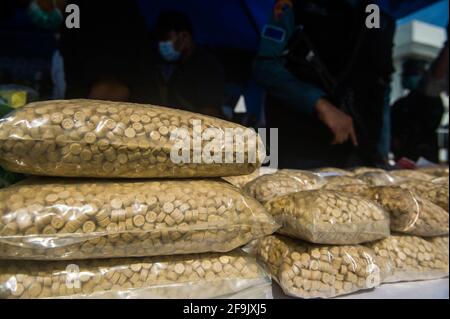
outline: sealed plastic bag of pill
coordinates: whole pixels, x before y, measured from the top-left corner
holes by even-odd
[[[127,103],[85,100],[33,102],[14,112],[0,121],[0,163],[4,168],[14,172],[38,175],[72,177],[101,177],[105,178],[122,177],[138,178],[153,177],[218,177],[250,174],[259,166],[264,154],[264,149],[260,137],[255,132],[233,123],[194,113],[156,106]]]
[[[358,175],[370,172],[381,173],[387,172],[386,171],[380,168],[370,167],[356,167],[351,170],[351,171],[354,175]]]
[[[430,201],[439,206],[448,212],[449,210],[449,191],[448,184],[437,184],[430,181],[430,182],[419,180],[410,179],[397,184],[403,188],[411,191],[417,195],[429,200]]]
[[[314,169],[313,172],[316,173],[317,173],[325,177],[330,176],[352,176],[353,174],[354,173],[343,169],[332,167],[324,167],[322,168]]]
[[[367,183],[360,179],[354,177],[348,176],[329,176],[325,177],[325,184],[323,187],[323,189],[335,190],[339,190],[341,186],[348,185],[368,185]]]
[[[239,188],[242,188],[248,183],[260,176],[271,174],[275,173],[277,170],[276,168],[260,167],[260,168],[256,170],[252,173],[247,175],[232,176],[224,177],[222,179],[235,186]]]
[[[390,172],[391,175],[408,179],[413,179],[427,181],[431,181],[435,176],[416,170],[404,169],[400,169],[402,170],[395,170]]]
[[[319,175],[311,172],[298,170],[280,170],[276,172],[278,173],[260,176],[243,187],[245,192],[258,200],[259,202],[264,203],[274,198],[288,194],[306,190],[317,189],[323,186],[325,182],[325,179]]]
[[[368,172],[361,174],[355,175],[355,177],[365,182],[370,185],[375,186],[381,186],[394,185],[404,180],[404,178],[402,177],[395,176],[387,172],[381,172],[375,171],[377,172]]]
[[[392,231],[419,236],[432,236],[447,235],[449,232],[449,216],[447,212],[423,197],[419,196],[408,190],[395,186],[383,186],[379,187],[372,187],[355,193],[375,201],[390,214],[390,226]]]
[[[266,291],[271,278],[257,262],[255,258],[238,250],[228,253],[219,254],[215,253],[155,257],[133,258],[125,258],[46,262],[26,261],[0,261],[0,298],[60,298],[133,299],[142,298],[149,299],[158,298],[162,299],[231,298],[235,295],[242,296],[246,294],[252,296],[250,289],[255,293],[255,287]]]
[[[121,181],[123,182],[105,181],[47,179],[43,178],[30,181],[0,190],[0,257],[18,259],[78,259],[161,255],[195,253],[215,251],[222,252],[229,251],[254,239],[273,233],[278,228],[273,219],[255,199],[242,194],[237,188],[223,181],[201,180]]]
[[[265,204],[267,210],[282,227],[276,232],[293,237],[315,243],[326,244],[357,244],[388,237],[390,233],[389,216],[381,207],[369,200],[355,195],[326,190],[310,190],[291,194],[275,198]]]
[[[287,295],[303,298],[329,298],[347,294],[361,290],[377,287],[391,271],[389,260],[377,257],[372,250],[361,245],[347,246],[339,246],[317,245],[292,239],[278,235],[272,235],[259,240],[257,247],[257,254],[258,258]]]
[[[448,213],[440,207],[428,200],[406,189],[403,189],[397,186],[374,186],[351,184],[345,185],[331,185],[327,188],[343,192],[358,195],[368,199],[374,201],[388,212],[390,217],[390,227],[392,231],[421,236],[435,236],[448,234]]]
[[[445,239],[433,239],[427,240],[420,237],[405,235],[393,235],[386,239],[372,243],[366,244],[379,256],[389,260],[393,268],[393,272],[382,281],[385,282],[390,282],[427,280],[440,278],[448,276],[449,272],[448,260],[449,256],[448,247],[448,237]]]
[[[420,171],[428,174],[433,175],[437,177],[448,177],[449,175],[449,166],[432,166],[428,167],[422,167],[418,169]]]
[[[435,184],[443,185],[448,188],[449,186],[449,178],[447,177],[436,177],[432,179],[431,182]]]

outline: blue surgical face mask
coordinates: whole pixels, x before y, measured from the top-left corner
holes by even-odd
[[[419,75],[415,75],[411,76],[408,76],[403,79],[402,84],[403,88],[406,89],[410,90],[414,90],[418,88],[421,80],[421,76]]]
[[[175,49],[174,45],[172,41],[162,41],[160,42],[159,43],[159,50],[160,54],[163,58],[165,60],[169,62],[174,62],[180,59],[181,53]]]
[[[51,31],[57,31],[60,26],[63,22],[63,16],[59,9],[55,8],[53,11],[49,12],[42,10],[36,2],[37,1],[33,1],[30,5],[28,9],[28,13],[33,23],[38,26],[44,29]]]

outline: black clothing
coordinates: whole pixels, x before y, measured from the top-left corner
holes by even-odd
[[[403,157],[416,161],[421,157],[423,157],[430,161],[437,163],[439,162],[439,157],[438,136],[436,132],[440,124],[444,111],[444,107],[440,97],[430,97],[418,91],[412,91],[406,96],[396,101],[391,110],[392,120],[392,150],[397,160]]]
[[[223,68],[217,60],[204,49],[197,47],[192,54],[184,61],[176,63],[168,63],[163,61],[161,57],[153,57],[152,62],[156,59],[157,63],[152,64],[149,68],[143,67],[149,73],[143,75],[142,81],[147,84],[147,89],[149,93],[147,97],[147,102],[155,104],[198,112],[205,108],[214,108],[219,114],[224,97],[224,90],[225,80]]]
[[[268,96],[267,107],[267,120],[269,127],[279,127],[279,157],[280,167],[287,167],[307,169],[322,166],[345,167],[363,165],[374,166],[382,163],[382,158],[377,149],[381,134],[385,96],[393,69],[391,57],[393,36],[395,28],[394,20],[383,15],[382,20],[383,24],[380,29],[368,29],[365,25],[366,15],[364,2],[359,8],[351,8],[343,1],[303,1],[294,3],[294,8],[296,23],[303,28],[292,36],[286,67],[300,80],[311,84],[324,90],[327,94],[326,98],[353,118],[360,147],[354,148],[350,141],[342,145],[331,146],[333,134],[318,118],[296,113],[272,97]],[[304,40],[305,33],[317,55],[325,66],[329,74],[337,84],[334,88],[327,87],[315,68],[307,60],[311,47]],[[345,103],[351,99],[351,103]]]

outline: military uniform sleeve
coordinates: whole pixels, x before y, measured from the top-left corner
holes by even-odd
[[[265,89],[267,93],[280,100],[284,105],[303,113],[313,114],[317,100],[318,100],[326,95],[324,91],[314,85],[298,80],[285,66],[283,62],[282,56],[295,30],[295,19],[291,1],[283,0],[277,0],[275,6],[271,20],[264,28],[261,37],[260,47],[253,68],[254,77],[256,82]]]

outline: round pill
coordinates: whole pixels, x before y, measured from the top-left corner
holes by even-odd
[[[135,226],[139,228],[143,226],[145,223],[145,217],[141,215],[137,215],[133,217],[133,222]]]
[[[63,120],[61,125],[62,125],[63,128],[69,130],[73,128],[74,127],[74,123],[71,119],[67,118]]]
[[[212,264],[209,260],[206,260],[202,261],[201,265],[203,269],[207,270],[211,268]]]
[[[24,291],[24,286],[21,284],[19,283],[15,285],[14,289],[11,289],[11,294],[16,297],[18,297],[22,295]]]
[[[163,135],[163,136],[168,134],[169,133],[169,129],[167,127],[163,126],[160,126],[158,130],[161,135]]]
[[[95,223],[91,221],[88,221],[84,223],[82,227],[84,233],[93,233],[95,231],[96,227]]]
[[[97,137],[94,133],[90,132],[89,132],[84,135],[84,141],[87,143],[91,144],[95,142],[97,138]]]
[[[118,209],[122,208],[123,203],[122,202],[120,199],[116,198],[117,199],[113,199],[111,202],[111,207],[115,208],[113,209]]]
[[[178,274],[182,274],[185,270],[185,266],[183,264],[179,263],[177,263],[174,268],[175,272]]]
[[[130,138],[134,138],[136,135],[136,133],[134,129],[132,128],[127,128],[124,133],[126,137]]]
[[[88,161],[92,159],[92,152],[90,150],[86,149],[82,150],[80,154],[80,158],[85,161]]]
[[[159,140],[161,137],[159,133],[160,132],[154,131],[153,130],[150,134],[150,138],[153,140]]]
[[[63,218],[59,216],[56,216],[52,218],[51,223],[52,227],[58,230],[62,228],[64,226],[65,222],[64,218]]]
[[[150,123],[151,119],[148,115],[144,115],[140,117],[141,121],[141,122],[145,124]]]
[[[64,117],[63,118],[63,114],[59,113],[53,113],[51,116],[51,121],[55,124],[60,124],[62,121]]]
[[[45,197],[46,202],[51,203],[53,203],[57,201],[58,200],[58,196],[55,194],[50,194]]]
[[[82,149],[81,145],[74,143],[76,144],[71,144],[70,147],[70,152],[75,155],[77,155],[81,153]]]
[[[120,164],[124,164],[128,162],[128,156],[125,154],[121,154],[123,153],[117,155],[117,160]]]
[[[156,220],[157,216],[157,214],[155,212],[151,211],[147,213],[145,218],[148,223],[152,223]]]
[[[171,213],[174,209],[174,205],[172,203],[168,202],[166,202],[163,206],[163,208],[164,212],[169,213]]]
[[[133,123],[132,127],[135,131],[139,132],[143,129],[143,125],[140,123]]]
[[[130,116],[130,120],[133,122],[139,122],[140,120],[140,116],[137,114],[133,114]]]
[[[114,120],[110,119],[109,119],[105,121],[105,127],[109,129],[109,130],[113,130],[116,126],[116,122]]]

